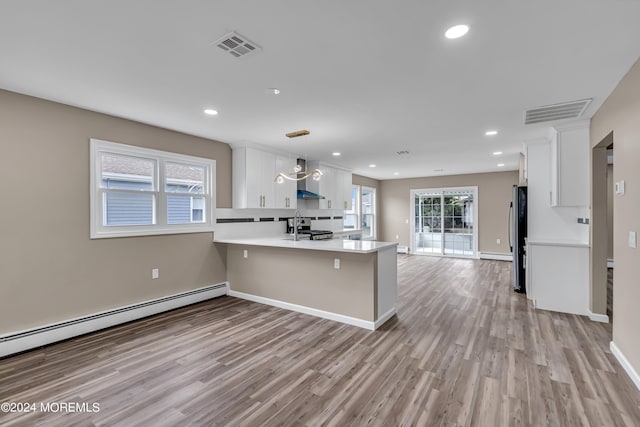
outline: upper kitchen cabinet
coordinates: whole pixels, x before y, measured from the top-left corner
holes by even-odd
[[[244,147],[233,149],[232,171],[233,187],[233,208],[296,208],[296,187],[294,181],[287,181],[281,185],[273,182],[277,172],[291,172],[295,166],[295,160],[290,160],[265,151]]]
[[[251,148],[241,147],[233,150],[232,164],[233,208],[275,208],[274,191],[275,163],[275,156],[274,154]]]
[[[589,206],[589,123],[581,123],[571,126],[553,128],[550,135],[550,155],[551,177],[550,202],[553,207],[576,207]]]
[[[297,182],[295,181],[285,179],[281,184],[275,183],[274,186],[275,190],[274,192],[275,206],[277,208],[290,208],[294,209],[297,208]],[[285,174],[293,172],[297,163],[296,159],[283,156],[276,155],[275,158],[276,173],[285,173]]]
[[[319,162],[307,162],[308,169],[319,169],[322,173],[322,178],[318,181],[311,181],[307,183],[307,189],[318,194],[326,198],[320,199],[318,209],[329,209],[344,210],[350,208],[351,200],[351,172]]]

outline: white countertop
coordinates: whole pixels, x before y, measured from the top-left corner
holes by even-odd
[[[398,246],[396,243],[376,241],[332,239],[324,240],[301,240],[295,241],[283,235],[279,236],[264,238],[222,238],[218,239],[214,238],[214,243],[222,243],[243,245],[262,246],[311,250],[317,250],[339,252],[362,253],[369,253],[376,252],[382,249]]]

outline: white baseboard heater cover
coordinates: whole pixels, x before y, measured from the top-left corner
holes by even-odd
[[[397,248],[397,253],[406,254],[410,253],[409,252],[409,248],[406,246],[402,246],[398,245]]]
[[[113,326],[185,306],[227,294],[228,285],[227,282],[205,287],[186,292],[106,311],[24,331],[12,333],[0,336],[0,358],[55,342],[67,339]]]

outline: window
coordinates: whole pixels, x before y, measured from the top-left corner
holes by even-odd
[[[351,186],[351,209],[344,211],[344,223],[343,227],[346,229],[355,229],[359,228],[359,211],[358,207],[359,203],[359,198],[360,186]]]
[[[215,204],[215,160],[189,156],[92,139],[90,143],[91,157],[91,238],[134,236],[213,231]]]
[[[352,210],[344,210],[344,229],[354,229],[358,228],[362,230],[362,239],[375,240],[376,236],[376,189],[354,185],[351,192],[352,202]]]

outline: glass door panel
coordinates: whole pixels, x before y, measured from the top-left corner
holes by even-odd
[[[442,220],[441,195],[420,194],[416,194],[415,207],[416,205],[415,228],[416,231],[414,248],[416,252],[442,254]]]
[[[467,191],[445,191],[443,199],[444,215],[443,219],[444,223],[444,254],[464,255],[469,256],[474,254],[473,235],[473,192]]]

